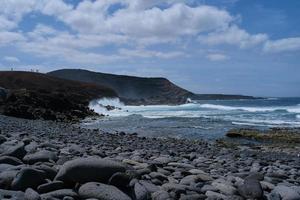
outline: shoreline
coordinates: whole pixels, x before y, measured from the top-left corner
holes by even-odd
[[[136,134],[127,134],[123,132],[115,133],[106,133],[96,129],[92,130],[83,129],[73,124],[39,120],[25,120],[0,115],[0,122],[2,141],[1,147],[0,166],[8,167],[0,170],[0,197],[11,193],[15,196],[29,195],[33,193],[43,199],[50,197],[60,199],[67,196],[76,199],[84,199],[83,188],[89,192],[96,186],[85,182],[92,182],[96,181],[89,174],[89,169],[100,168],[104,165],[109,165],[107,160],[111,160],[123,166],[126,172],[117,172],[115,181],[100,180],[103,187],[96,187],[97,191],[106,189],[112,197],[117,198],[121,196],[125,199],[236,199],[255,198],[260,199],[278,195],[282,198],[286,195],[291,193],[300,198],[300,175],[299,171],[300,161],[298,156],[299,148],[289,149],[283,149],[257,145],[234,144],[223,142],[210,142],[202,140],[193,140],[169,138],[153,138],[141,137]],[[85,159],[93,165],[85,167],[79,174],[72,174],[73,181],[81,183],[79,185],[71,184],[68,180],[57,178],[61,170],[66,170],[66,163],[70,163],[80,168]],[[51,172],[55,175],[42,179],[38,184],[31,186],[25,176],[21,176],[27,171]],[[12,148],[23,148],[25,155],[19,156],[6,151]],[[11,162],[16,155],[19,162],[13,166],[7,166],[7,158],[8,154]],[[14,183],[20,181],[21,192],[16,192]],[[46,184],[53,186],[45,190],[41,189]],[[30,180],[36,178],[37,174],[33,173]],[[98,177],[105,176],[100,171]],[[82,182],[82,176],[86,179]]]

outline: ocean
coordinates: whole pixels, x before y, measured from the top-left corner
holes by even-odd
[[[141,135],[153,137],[172,137],[194,139],[216,139],[224,136],[229,129],[236,128],[253,128],[264,129],[272,127],[300,127],[300,98],[265,98],[267,99],[244,100],[216,100],[194,101],[186,104],[175,106],[164,105],[146,106],[126,106],[117,99],[101,99],[90,104],[90,108],[101,114],[109,115],[107,117],[96,119],[98,120],[89,120],[83,121],[81,125],[85,128],[98,128],[104,131],[112,132],[119,131],[123,131],[129,133],[137,133]],[[121,109],[108,111],[100,105],[112,105]]]

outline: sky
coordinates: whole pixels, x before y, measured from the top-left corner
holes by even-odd
[[[38,69],[41,73],[63,68],[79,68],[102,72],[151,77],[166,77],[178,85],[196,93],[208,93],[241,94],[259,96],[300,96],[300,0],[294,0],[177,0],[44,0],[1,0],[0,13],[0,70],[23,70]]]

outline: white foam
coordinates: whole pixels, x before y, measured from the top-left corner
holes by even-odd
[[[300,107],[299,105],[295,106],[287,106],[269,107],[244,107],[232,106],[228,106],[212,104],[203,104],[199,106],[203,108],[222,110],[226,110],[228,111],[241,110],[251,112],[272,112],[282,110],[293,113],[300,113]]]

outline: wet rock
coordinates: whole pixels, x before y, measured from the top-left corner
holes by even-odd
[[[56,153],[50,151],[44,150],[31,154],[26,155],[23,159],[24,161],[25,162],[29,164],[33,164],[39,162],[58,161],[56,160],[58,159]]]
[[[69,161],[64,164],[60,169],[58,173],[55,178],[55,180],[60,180],[64,182],[81,183],[91,182],[96,181],[105,183],[108,182],[109,178],[114,174],[117,172],[125,172],[125,167],[121,164],[117,162],[105,159],[101,159],[92,157],[88,158],[81,158]]]
[[[28,188],[32,188],[35,189],[40,185],[44,183],[45,183],[45,173],[42,171],[32,168],[30,168],[26,167],[26,168],[21,169],[17,175],[14,179],[12,183],[11,188],[14,190],[19,190],[24,191]]]
[[[92,198],[104,200],[130,200],[132,199],[120,190],[114,186],[104,184],[95,182],[88,182],[90,183],[86,183],[80,187],[78,192],[80,197],[84,199]]]

